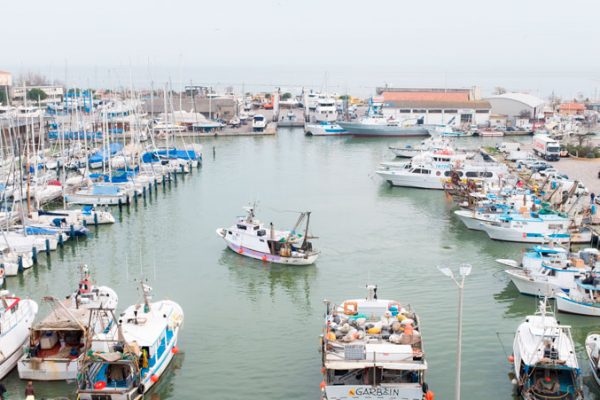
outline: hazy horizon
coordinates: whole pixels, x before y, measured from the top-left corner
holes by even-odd
[[[301,87],[367,95],[372,94],[376,86],[435,87],[481,87],[484,95],[491,93],[496,86],[546,97],[553,92],[565,98],[579,96],[597,98],[600,86],[600,54],[595,50],[593,38],[600,37],[600,26],[596,23],[600,4],[576,0],[569,2],[532,0],[524,2],[508,0],[498,4],[470,0],[444,1],[425,1],[418,4],[388,1],[371,4],[355,0],[321,2],[314,0],[295,2],[280,0],[258,0],[251,2],[228,0],[204,4],[180,0],[168,2],[107,0],[100,3],[83,3],[72,0],[46,2],[38,1],[4,3],[6,15],[0,28],[4,41],[0,70],[8,70],[17,77],[26,72],[40,73],[71,86],[146,88],[172,82],[174,88],[191,82],[220,89],[231,85],[237,90],[271,90],[276,87],[299,92]]]

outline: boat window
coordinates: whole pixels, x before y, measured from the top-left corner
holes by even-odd
[[[253,228],[255,231],[259,229],[259,225],[255,225]]]
[[[242,230],[246,230],[246,226],[242,224],[237,224],[237,228]]]
[[[444,174],[444,176],[449,177],[452,175],[452,171],[445,171]]]
[[[230,231],[227,232],[229,233],[227,234],[232,235],[232,232]]]
[[[426,169],[421,169],[421,172],[419,173],[424,174],[430,174],[430,170]]]
[[[257,236],[261,237],[266,235],[266,230],[264,229],[259,230],[257,232]]]
[[[421,173],[421,169],[418,168],[411,171],[411,172],[416,174],[420,174]]]
[[[485,178],[489,178],[493,177],[493,173],[488,171],[483,172],[482,174]]]
[[[467,172],[466,173],[466,177],[471,178],[478,177],[478,173],[473,171],[469,171]]]

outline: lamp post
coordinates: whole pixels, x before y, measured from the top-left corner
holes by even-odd
[[[462,264],[459,268],[460,282],[456,279],[452,270],[448,267],[438,267],[439,271],[451,279],[457,286],[459,290],[458,319],[457,348],[456,371],[455,394],[455,400],[460,400],[461,396],[461,364],[462,342],[462,320],[463,298],[463,292],[465,279],[471,272],[472,266],[468,264]]]

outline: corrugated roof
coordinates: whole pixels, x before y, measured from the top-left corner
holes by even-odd
[[[456,101],[470,101],[470,96],[469,92],[449,92],[427,91],[421,91],[401,92],[383,92],[384,101]]]
[[[544,104],[545,102],[544,100],[532,95],[524,93],[504,93],[504,94],[492,96],[487,100],[494,99],[508,99],[520,102],[532,108],[536,108]]]
[[[467,109],[490,110],[492,105],[487,101],[483,100],[473,101],[451,101],[413,100],[405,100],[403,101],[386,101],[384,106],[389,107],[411,109]]]

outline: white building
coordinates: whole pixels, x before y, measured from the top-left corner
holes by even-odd
[[[504,94],[492,96],[485,99],[491,104],[491,113],[495,115],[502,115],[506,116],[508,120],[513,121],[520,116],[524,117],[528,115],[531,118],[543,117],[545,101],[533,95],[522,93],[504,93]]]
[[[429,101],[405,100],[403,101],[393,101],[385,102],[383,109],[384,115],[393,117],[401,120],[423,118],[425,124],[450,124],[455,126],[476,124],[479,125],[487,125],[490,117],[490,112],[491,106],[489,102],[480,100],[464,101]]]
[[[8,87],[12,86],[12,74],[8,72],[4,71],[0,71],[0,87]]]

